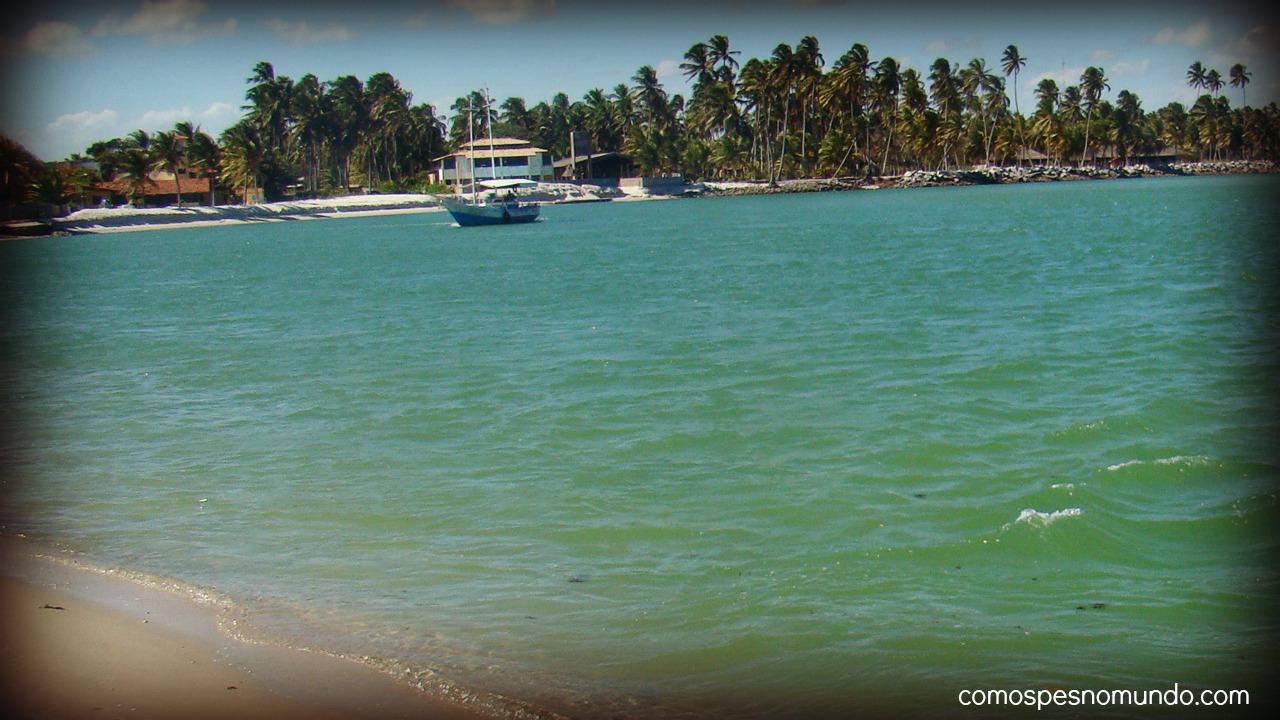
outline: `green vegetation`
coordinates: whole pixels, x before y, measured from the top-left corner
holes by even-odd
[[[886,175],[913,169],[950,169],[982,164],[1019,164],[1033,157],[1058,164],[1093,164],[1099,155],[1121,162],[1173,152],[1188,160],[1280,159],[1280,112],[1274,103],[1259,109],[1244,104],[1251,73],[1240,63],[1228,69],[1229,84],[1240,91],[1241,107],[1230,107],[1221,74],[1197,61],[1187,71],[1188,85],[1203,92],[1189,110],[1176,101],[1149,113],[1134,92],[1120,90],[1114,103],[1102,98],[1111,87],[1102,67],[1087,68],[1076,85],[1060,88],[1052,78],[1039,81],[1030,115],[1022,115],[1015,81],[1033,62],[1011,44],[1003,51],[999,73],[977,57],[963,65],[938,57],[925,75],[888,57],[873,59],[866,44],[855,44],[828,66],[816,38],[807,35],[796,45],[778,44],[769,57],[741,60],[724,35],[690,46],[679,68],[693,84],[690,97],[668,93],[648,64],[610,91],[594,88],[574,103],[563,92],[530,108],[520,96],[489,104],[478,90],[456,100],[447,123],[430,104],[412,104],[412,95],[389,73],[377,73],[363,82],[350,75],[323,82],[310,73],[298,80],[276,75],[270,62],[257,63],[247,81],[245,116],[215,140],[187,122],[153,136],[142,131],[92,145],[86,153],[99,164],[101,179],[127,179],[136,203],[142,203],[142,184],[150,171],[185,166],[213,179],[217,194],[242,195],[260,187],[267,200],[281,198],[289,187],[298,196],[327,196],[359,186],[380,192],[442,190],[428,183],[432,162],[468,137],[468,116],[478,136],[484,136],[485,108],[496,135],[526,138],[558,157],[567,156],[570,130],[588,131],[595,151],[628,153],[642,174],[681,173],[691,179],[754,179]],[[37,173],[20,181],[32,194]],[[1007,79],[1015,82],[1011,108]]]

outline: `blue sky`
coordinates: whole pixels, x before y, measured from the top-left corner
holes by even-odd
[[[868,45],[873,58],[889,56],[924,73],[937,56],[964,63],[981,56],[996,70],[1003,47],[1014,43],[1029,60],[1017,86],[1024,112],[1039,79],[1050,75],[1062,85],[1076,83],[1086,65],[1102,66],[1111,85],[1110,98],[1124,88],[1137,93],[1149,111],[1175,100],[1188,104],[1194,96],[1184,82],[1187,65],[1198,59],[1224,74],[1236,62],[1246,63],[1254,77],[1247,90],[1251,106],[1280,100],[1280,27],[1275,13],[1233,1],[1176,0],[1102,3],[1096,0],[1051,4],[999,0],[984,3],[839,0],[600,1],[556,0],[314,0],[308,4],[236,0],[134,0],[130,2],[53,0],[20,11],[8,10],[0,35],[0,129],[45,159],[56,159],[140,127],[152,132],[188,119],[215,135],[239,117],[248,75],[259,60],[273,63],[277,73],[297,78],[309,72],[326,81],[348,73],[363,79],[380,70],[392,73],[418,102],[431,102],[442,112],[467,90],[487,86],[494,97],[523,96],[530,106],[562,90],[575,100],[595,86],[610,90],[645,64],[655,66],[669,93],[690,91],[677,67],[688,47],[715,34],[726,34],[743,59],[768,56],[776,44],[815,35],[829,66],[856,41]],[[1239,90],[1226,89],[1234,105],[1239,103]]]

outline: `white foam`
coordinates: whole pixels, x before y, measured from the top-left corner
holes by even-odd
[[[1173,457],[1154,460],[1154,464],[1167,465],[1204,465],[1208,464],[1210,459],[1205,456],[1177,456]]]
[[[1117,471],[1130,466],[1150,464],[1161,465],[1183,465],[1188,466],[1205,465],[1210,462],[1210,458],[1206,456],[1187,456],[1180,455],[1172,457],[1156,459],[1152,461],[1132,460],[1107,466],[1106,470],[1110,472]]]
[[[1144,464],[1143,461],[1137,460],[1131,460],[1121,463],[1110,465],[1106,468],[1107,471],[1114,472],[1126,467]]]
[[[1028,508],[1022,511],[1013,523],[1023,523],[1039,527],[1046,527],[1060,519],[1081,516],[1083,511],[1079,508],[1068,508],[1047,513]]]

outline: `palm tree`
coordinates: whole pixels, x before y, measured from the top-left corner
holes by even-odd
[[[291,98],[291,114],[293,121],[290,131],[293,146],[299,150],[302,156],[306,190],[313,192],[320,188],[320,155],[322,142],[329,134],[329,124],[333,122],[332,98],[325,93],[324,86],[314,74],[307,74],[298,80]]]
[[[293,83],[288,77],[282,76],[277,77],[271,63],[263,61],[256,64],[253,73],[245,80],[250,86],[245,95],[250,104],[241,108],[250,111],[252,120],[262,129],[270,134],[270,148],[281,149],[285,140]]]
[[[146,184],[155,164],[155,157],[151,148],[152,141],[148,133],[140,129],[130,134],[124,142],[121,166],[125,173],[130,179],[130,185],[132,193],[137,199],[137,207],[145,207],[145,196]]]
[[[769,135],[767,131],[770,119],[772,84],[768,65],[756,58],[751,58],[742,67],[739,79],[739,88],[744,109],[753,113],[751,154],[757,163],[760,174],[765,174],[765,170],[772,181],[772,154]],[[765,116],[763,122],[760,116],[763,111]],[[766,156],[769,162],[766,166]]]
[[[1080,87],[1084,97],[1085,105],[1087,110],[1084,149],[1081,156],[1081,163],[1083,166],[1085,155],[1088,155],[1090,127],[1094,109],[1101,97],[1102,91],[1110,89],[1103,72],[1101,68],[1090,66],[1082,74]]]
[[[1205,74],[1204,85],[1207,89],[1211,90],[1216,98],[1218,93],[1225,84],[1221,78],[1221,74],[1215,69],[1211,69]]]
[[[384,174],[384,179],[393,183],[398,182],[399,174],[396,160],[399,156],[398,142],[409,122],[411,94],[403,90],[398,81],[388,73],[380,72],[370,76],[365,85],[368,102],[370,123],[369,134],[366,138],[367,184]],[[381,174],[377,165],[381,161]],[[488,119],[492,122],[492,113]]]
[[[901,88],[901,77],[897,61],[891,57],[885,57],[878,62],[875,69],[875,80],[873,96],[873,104],[880,110],[883,123],[888,128],[880,174],[886,174],[888,160],[893,141],[894,130],[897,123],[899,92]]]
[[[620,83],[615,86],[610,94],[610,98],[616,109],[616,119],[618,123],[616,131],[621,137],[632,126],[639,122],[639,116],[629,86],[624,83]]]
[[[708,45],[702,42],[697,42],[684,55],[684,61],[679,66],[682,72],[689,81],[696,78],[695,87],[710,82],[714,76],[715,58],[710,55]]]
[[[786,143],[790,118],[790,103],[795,84],[796,68],[795,54],[790,46],[785,43],[780,43],[775,47],[768,65],[768,72],[771,89],[783,94],[783,119],[779,129],[781,147],[775,175],[773,159],[770,155],[770,183],[775,184],[780,177],[786,160]]]
[[[162,170],[173,174],[175,192],[178,208],[183,206],[180,186],[179,172],[184,166],[184,142],[175,131],[163,131],[156,134],[152,139],[152,150],[156,165]]]
[[[1045,154],[1051,156],[1056,164],[1061,159],[1064,143],[1064,133],[1065,125],[1064,120],[1060,115],[1052,113],[1039,114],[1032,128],[1033,136],[1039,143]]]
[[[620,150],[620,136],[618,132],[619,123],[616,106],[603,89],[593,88],[584,95],[585,117],[585,124],[596,152]]]
[[[210,205],[216,206],[216,194],[218,182],[220,175],[220,162],[221,148],[208,134],[193,128],[185,149],[187,162],[189,167],[198,167],[210,179]]]
[[[1117,97],[1117,106],[1113,111],[1111,117],[1114,127],[1113,132],[1116,149],[1120,154],[1121,159],[1126,162],[1129,156],[1129,151],[1137,145],[1141,129],[1142,111],[1139,99],[1136,95],[1128,90],[1121,90]]]
[[[1027,62],[1027,58],[1020,55],[1018,48],[1010,43],[1006,48],[1002,56],[1002,68],[1006,77],[1013,75],[1015,114],[1018,118],[1018,122],[1021,144],[1025,149],[1025,134],[1023,130],[1018,99],[1018,75]],[[1020,165],[1021,156],[1017,161]]]
[[[815,36],[810,35],[802,38],[796,49],[794,56],[798,95],[802,98],[801,107],[801,173],[807,175],[807,148],[808,120],[811,104],[817,93],[818,82],[822,75],[822,68],[825,62],[819,48],[819,43]]]
[[[1037,85],[1035,92],[1038,101],[1036,112],[1037,115],[1046,115],[1053,114],[1059,102],[1060,93],[1056,82],[1050,78],[1044,78]]]
[[[962,88],[971,110],[977,111],[981,124],[981,132],[984,150],[984,164],[989,164],[991,140],[994,128],[994,119],[989,116],[989,111],[995,108],[991,97],[997,90],[997,77],[986,69],[985,60],[975,57],[959,74]]]
[[[1251,79],[1251,75],[1247,70],[1245,65],[1238,63],[1231,67],[1229,71],[1230,83],[1233,87],[1238,87],[1242,93],[1242,107],[1247,106],[1247,98],[1245,94],[1245,88]]]
[[[947,158],[949,152],[962,133],[953,133],[952,129],[956,121],[960,118],[962,110],[958,83],[950,61],[945,58],[936,58],[930,68],[930,91],[934,105],[938,108],[942,124],[940,139],[944,142],[940,160],[943,167],[947,167]]]
[[[363,83],[357,78],[347,74],[327,83],[326,104],[330,109],[331,117],[325,128],[328,134],[324,141],[330,149],[331,161],[335,176],[335,184],[350,190],[350,161],[369,125],[368,106]]]
[[[408,172],[416,177],[421,169],[430,167],[432,159],[444,153],[444,133],[447,125],[436,115],[434,106],[425,103],[411,107],[407,123],[406,138],[409,159]]]
[[[1190,65],[1186,75],[1188,84],[1193,89],[1201,89],[1205,88],[1206,72],[1201,61],[1197,60]]]
[[[645,123],[651,124],[658,123],[666,113],[666,94],[658,80],[655,69],[649,65],[642,65],[631,78],[634,84],[632,91],[637,104],[643,114]]]
[[[530,138],[533,129],[531,115],[526,106],[525,100],[521,97],[509,97],[498,106],[501,112],[500,118],[517,136],[526,139]]]
[[[1179,103],[1173,102],[1156,112],[1156,116],[1159,122],[1158,138],[1163,144],[1180,149],[1185,145],[1187,125],[1187,114],[1185,108]]]
[[[248,204],[250,187],[257,186],[260,170],[264,162],[267,149],[256,126],[243,120],[224,131],[221,137],[222,152],[220,157],[222,173],[243,188],[242,203]]]
[[[843,157],[833,171],[832,176],[838,176],[849,159],[858,150],[858,122],[864,119],[864,100],[866,95],[867,75],[870,64],[868,47],[862,44],[856,43],[839,58],[826,78],[819,96],[820,107],[825,110],[830,119],[828,123],[829,133],[839,132],[845,146]]]
[[[722,78],[726,77],[731,80],[733,70],[739,68],[739,62],[732,56],[739,55],[741,51],[730,50],[729,39],[723,35],[713,35],[707,43],[707,50],[711,60],[721,74]]]

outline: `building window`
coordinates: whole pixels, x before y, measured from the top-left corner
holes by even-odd
[[[447,170],[452,170],[456,169],[456,160],[451,157],[445,159],[443,163],[443,168]]]

